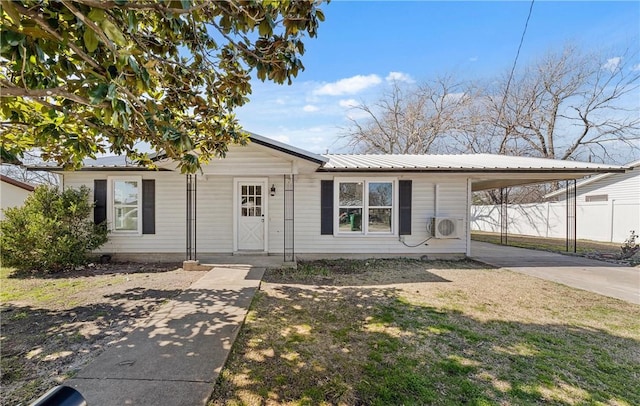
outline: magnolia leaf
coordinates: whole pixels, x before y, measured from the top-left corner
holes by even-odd
[[[102,23],[106,18],[106,14],[104,10],[96,8],[94,8],[89,12],[88,17],[91,21],[98,23]]]
[[[98,38],[96,34],[91,28],[87,27],[83,35],[83,38],[86,49],[91,53],[92,53],[97,49],[99,42]]]
[[[109,87],[107,84],[101,83],[100,84],[88,92],[89,97],[90,96],[92,105],[93,104],[100,104],[105,98],[108,92]]]
[[[101,26],[105,33],[107,37],[119,46],[124,47],[127,43],[125,38],[122,32],[110,21],[110,20],[106,19],[102,22]]]
[[[140,69],[138,64],[136,60],[133,56],[130,56],[128,59],[129,66],[131,67],[134,72],[134,73],[138,74],[140,73]]]
[[[259,34],[262,36],[269,36],[272,32],[272,27],[269,20],[267,16],[265,16],[265,17],[261,22],[259,26]]]

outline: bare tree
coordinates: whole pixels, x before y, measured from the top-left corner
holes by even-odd
[[[640,71],[631,67],[633,59],[627,54],[609,58],[583,53],[575,47],[567,46],[561,52],[549,53],[539,60],[528,66],[513,80],[508,90],[502,80],[497,92],[484,95],[488,101],[485,114],[496,123],[492,134],[499,134],[499,141],[482,139],[477,140],[485,145],[491,145],[495,153],[504,154],[537,156],[556,159],[594,159],[604,162],[620,161],[622,153],[629,148],[640,150],[640,106],[636,94],[640,85]]]
[[[633,65],[635,56],[623,53],[613,57],[588,54],[573,46],[567,46],[558,52],[551,52],[523,68],[512,77],[505,75],[490,81],[491,85],[463,84],[454,81],[453,76],[446,76],[408,89],[395,82],[374,105],[362,104],[353,109],[364,114],[364,118],[353,118],[345,134],[348,145],[363,152],[407,153],[479,152],[564,159],[577,159],[619,163],[630,158],[629,149],[640,152],[640,101],[637,96],[640,85],[640,69]]]
[[[403,87],[399,82],[393,82],[390,89],[373,105],[361,104],[352,108],[354,111],[364,113],[364,119],[353,118],[344,136],[348,141],[348,145],[362,153],[389,153],[412,154],[446,152],[448,145],[444,142],[446,137],[459,129],[465,106],[471,101],[470,90],[463,89],[461,84],[454,83],[451,75],[413,87]]]
[[[484,84],[476,83],[461,85],[448,76],[411,88],[402,88],[396,83],[373,105],[361,104],[354,109],[365,114],[363,119],[352,119],[345,136],[349,145],[363,152],[398,153],[432,153],[455,152],[488,153],[570,160],[590,160],[603,162],[624,163],[636,158],[640,153],[640,71],[636,56],[624,51],[612,57],[586,53],[574,46],[566,46],[558,52],[550,52],[519,70],[512,76],[505,74]],[[534,196],[542,196],[547,190],[538,188],[523,194],[529,201]],[[513,198],[518,198],[518,193],[512,193]]]
[[[27,170],[24,166],[4,163],[0,166],[0,171],[3,175],[8,176],[16,180],[36,186],[41,185],[57,186],[60,185],[60,176],[48,171],[35,171]],[[36,151],[32,151],[24,154],[23,163],[28,165],[42,163],[42,159]]]

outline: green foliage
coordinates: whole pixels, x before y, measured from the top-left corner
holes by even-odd
[[[638,236],[635,232],[635,230],[632,230],[629,237],[625,240],[621,247],[621,258],[625,259],[629,258],[633,256],[640,251],[640,246],[635,242]]]
[[[186,1],[144,0],[129,1],[61,0],[19,0],[0,2],[1,14],[0,51],[3,62],[0,73],[2,160],[13,161],[32,148],[40,148],[44,159],[51,159],[66,167],[79,167],[83,158],[107,151],[137,157],[150,166],[152,161],[135,149],[140,140],[179,161],[183,172],[194,172],[212,157],[225,155],[229,143],[247,141],[233,113],[233,109],[249,101],[251,72],[260,79],[279,83],[290,82],[304,68],[300,59],[305,50],[302,37],[316,37],[319,22],[325,20],[318,1],[275,0],[250,2],[235,0],[216,2],[200,0]]]
[[[0,222],[0,248],[3,266],[12,266],[22,270],[37,270],[47,272],[57,272],[87,262],[87,256],[93,250],[99,247],[107,241],[107,224],[95,225],[90,218],[93,206],[89,201],[90,190],[85,187],[78,189],[67,189],[61,192],[55,187],[39,186],[26,200],[22,207],[10,208],[5,211],[5,219]]]

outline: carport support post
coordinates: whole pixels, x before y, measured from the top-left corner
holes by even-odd
[[[196,199],[197,195],[196,176],[195,174],[187,174],[186,177],[186,261],[192,262],[196,262],[197,251],[196,244]]]
[[[577,233],[576,229],[577,225],[576,179],[566,181],[566,233],[566,251],[570,253],[570,250],[575,253],[577,252]]]
[[[501,204],[500,215],[500,236],[502,245],[507,245],[508,235],[508,189],[502,188],[500,190],[500,200]]]

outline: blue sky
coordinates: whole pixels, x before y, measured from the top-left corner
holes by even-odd
[[[327,19],[321,24],[317,39],[306,39],[305,69],[290,86],[254,81],[249,103],[237,110],[237,116],[246,130],[279,140],[315,152],[349,152],[338,137],[344,132],[353,103],[371,103],[379,98],[391,78],[420,82],[451,73],[462,80],[491,78],[506,72],[511,68],[530,6],[530,1],[457,2],[414,1],[404,2],[335,0],[321,7]],[[518,63],[522,66],[549,51],[558,50],[565,44],[574,44],[588,51],[597,51],[616,58],[627,47],[637,60],[640,53],[640,1],[613,2],[575,1],[552,2],[537,0],[534,5]],[[636,94],[635,103],[640,104],[640,94]]]

